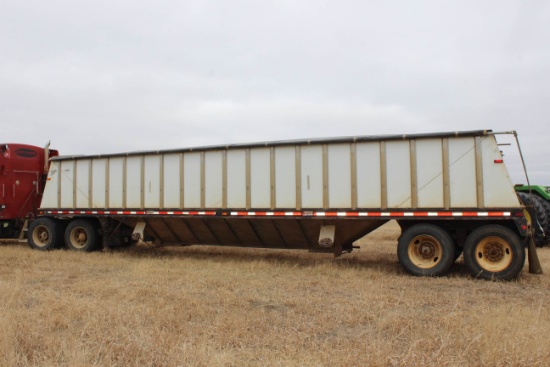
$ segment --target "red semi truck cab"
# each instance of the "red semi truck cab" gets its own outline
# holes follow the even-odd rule
[[[30,145],[20,144],[0,144],[0,238],[15,238],[23,225],[25,219],[35,217],[37,209],[40,205],[45,183],[44,179],[49,165],[49,158],[59,155],[57,151]]]

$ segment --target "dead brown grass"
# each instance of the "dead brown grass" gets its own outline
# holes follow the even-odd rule
[[[459,261],[447,278],[417,278],[406,275],[397,263],[395,252],[398,230],[392,222],[362,241],[362,250],[338,259],[325,255],[296,251],[235,249],[200,247],[151,249],[133,248],[120,251],[86,254],[65,251],[39,252],[20,245],[2,245],[0,260],[0,361],[5,366],[393,366],[546,366],[550,360],[550,274],[550,248],[539,250],[539,256],[547,275],[529,275],[526,268],[516,282],[491,282],[472,279]]]

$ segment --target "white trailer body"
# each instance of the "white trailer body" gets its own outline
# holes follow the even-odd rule
[[[77,220],[94,222],[105,246],[115,242],[116,232],[130,227],[135,237],[152,238],[158,243],[205,244],[262,247],[295,248],[333,252],[337,255],[351,251],[353,242],[391,219],[398,219],[404,231],[417,224],[437,225],[450,236],[456,248],[462,248],[468,235],[483,225],[499,225],[513,232],[520,238],[529,234],[521,206],[505,166],[494,134],[490,131],[465,132],[307,140],[221,146],[160,151],[72,157],[57,157],[52,160],[41,207],[42,217],[58,220]],[[434,244],[417,249],[419,263],[434,249]],[[431,274],[433,266],[428,263],[422,273]],[[64,240],[71,246],[70,232]],[[440,252],[434,262],[439,263],[442,256]]]
[[[453,136],[386,139],[351,138],[347,140],[276,143],[261,145],[200,148],[177,151],[133,153],[118,155],[83,157],[59,157],[52,161],[42,204],[42,209],[157,210],[161,209],[182,210],[289,210],[428,209],[472,209],[521,208],[505,166],[494,135],[476,136]]]

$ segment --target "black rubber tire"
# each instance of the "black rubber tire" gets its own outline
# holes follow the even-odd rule
[[[550,245],[550,202],[539,196],[534,197],[540,204],[542,208],[540,212],[539,219],[542,215],[543,217],[544,218],[540,221],[541,225],[545,224],[543,227],[545,234],[545,238],[544,245],[546,246]]]
[[[33,249],[44,251],[55,249],[60,247],[62,243],[62,231],[60,230],[61,226],[58,222],[50,218],[42,217],[32,221],[28,229],[28,244]]]
[[[431,224],[417,224],[410,227],[403,232],[399,239],[397,252],[399,261],[405,270],[411,274],[417,276],[442,276],[448,272],[455,259],[455,244],[451,237],[446,231],[439,227]]]
[[[65,244],[68,249],[76,251],[89,252],[97,250],[99,247],[99,236],[97,227],[94,222],[84,219],[76,219],[69,223],[65,231]]]
[[[524,245],[519,236],[511,230],[505,227],[498,225],[485,225],[474,230],[467,238],[464,247],[464,262],[469,271],[474,277],[488,280],[508,280],[515,279],[522,270],[525,264],[526,253]]]
[[[534,230],[533,237],[536,247],[543,247],[548,240],[545,236],[546,229],[549,226],[547,213],[542,203],[543,199],[534,194],[532,196],[527,192],[517,192],[518,196],[521,201],[525,206],[531,218],[531,226]]]

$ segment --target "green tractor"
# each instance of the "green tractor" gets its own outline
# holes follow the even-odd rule
[[[542,247],[550,244],[550,187],[548,186],[530,185],[516,185],[515,189],[519,198],[526,207],[531,217],[532,223],[534,230],[534,242],[537,247]]]

